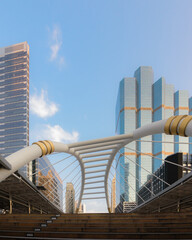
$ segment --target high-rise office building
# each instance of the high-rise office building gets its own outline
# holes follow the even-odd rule
[[[73,184],[70,181],[69,184],[68,182],[66,186],[65,201],[66,213],[75,213],[75,192]]]
[[[192,98],[188,99],[188,91],[180,90],[174,93],[174,86],[166,83],[165,79],[163,77],[154,83],[153,82],[153,71],[151,67],[145,67],[141,66],[135,71],[134,78],[125,78],[120,82],[117,100],[116,111],[116,134],[124,134],[129,133],[142,126],[160,120],[168,118],[173,115],[179,115],[192,114]],[[162,134],[155,134],[155,135],[142,138],[142,141],[138,140],[137,143],[133,143],[129,144],[120,150],[121,154],[117,155],[117,171],[116,175],[117,181],[117,185],[118,201],[122,202],[124,201],[135,202],[136,196],[140,186],[144,184],[150,174],[158,169],[162,163],[162,159],[164,159],[175,152],[192,153],[192,146],[187,144],[176,144],[180,142],[188,143],[192,141],[192,138],[187,138]]]
[[[140,67],[135,71],[134,78],[125,78],[120,82],[117,101],[116,110],[116,134],[125,134],[134,131],[135,129],[152,122],[152,93],[153,75],[153,71],[151,67]],[[147,169],[150,173],[152,170],[152,158],[145,154],[152,154],[152,143],[140,142],[131,142],[119,151],[122,153],[117,156],[117,171],[121,174],[116,174],[117,182],[119,183],[120,201],[136,202],[136,196],[135,192],[139,189],[139,185],[145,182],[147,178],[148,173],[143,168]],[[151,136],[143,138],[148,141],[153,140]],[[138,167],[139,164],[142,168]]]
[[[174,86],[166,83],[165,79],[162,77],[153,84],[153,121],[158,121],[160,120],[169,118],[169,117],[174,115]],[[174,153],[174,144],[171,143],[163,144],[160,142],[173,142],[174,140],[174,136],[170,135],[162,134],[154,134],[152,140],[153,138],[153,156],[155,156],[153,159],[153,172],[161,166],[162,162],[160,159],[164,159],[168,156]]]
[[[17,44],[6,47],[0,48],[0,153],[5,157],[18,150],[29,145],[29,46],[26,42]],[[22,170],[26,173],[27,169],[25,166]]]
[[[111,210],[114,214],[115,213],[116,203],[116,176],[114,176],[112,180],[111,189]]]
[[[136,95],[137,109],[137,119],[136,117],[137,124],[137,128],[139,128],[144,125],[152,123],[152,87],[154,76],[152,67],[145,66],[141,66],[136,70],[134,75],[136,79],[137,89]],[[148,136],[144,138],[141,140],[149,141],[148,143],[139,141],[137,143],[137,163],[142,167],[138,168],[137,166],[137,177],[140,181],[136,183],[136,190],[138,190],[138,186],[146,181],[147,177],[149,173],[144,169],[147,169],[150,173],[152,170],[152,157],[147,155],[151,155],[152,151],[152,142],[149,142],[152,140],[152,136]]]
[[[81,213],[86,213],[86,205],[84,203],[80,203],[79,209],[78,213],[80,214]],[[75,202],[75,209],[77,209],[78,204],[78,200],[76,201]]]
[[[120,82],[117,101],[116,108],[116,133],[121,134],[128,133],[136,129],[136,115],[137,111],[136,102],[136,83],[135,78],[125,78]],[[135,201],[135,191],[132,190],[136,188],[136,184],[135,180],[136,174],[136,160],[137,154],[130,149],[136,149],[136,143],[132,142],[125,147],[120,150],[120,154],[117,155],[116,159],[117,171],[121,174],[116,174],[117,182],[119,186],[125,186],[118,188],[118,192],[121,197],[121,201]],[[128,174],[131,172],[133,174]]]

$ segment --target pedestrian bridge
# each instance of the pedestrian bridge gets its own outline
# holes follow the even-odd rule
[[[110,192],[109,185],[110,172],[116,155],[121,154],[120,149],[130,143],[146,136],[163,133],[173,135],[178,135],[186,137],[192,136],[192,116],[184,115],[174,116],[164,120],[158,121],[142,127],[128,134],[114,136],[105,138],[86,141],[69,144],[54,142],[48,140],[36,142],[31,145],[12,154],[3,161],[1,162],[0,175],[0,183],[13,174],[19,169],[31,161],[43,156],[55,153],[67,153],[74,157],[78,161],[80,169],[81,177],[80,189],[78,197],[78,202],[76,210],[78,212],[82,200],[92,200],[98,198],[105,198],[106,200],[108,211],[111,212]]]

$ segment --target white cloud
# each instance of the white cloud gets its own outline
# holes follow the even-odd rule
[[[52,31],[51,32],[50,49],[51,50],[50,61],[55,61],[60,65],[58,66],[63,66],[65,64],[65,60],[63,56],[61,56],[60,51],[63,43],[62,40],[62,33],[60,28],[58,27],[60,26],[55,25]]]
[[[79,138],[79,133],[76,131],[72,131],[72,133],[68,132],[61,127],[60,125],[56,125],[52,126],[48,124],[46,125],[44,125],[42,129],[43,129],[40,134],[39,139],[48,139],[54,141],[66,143],[77,142]]]
[[[58,111],[58,108],[56,104],[50,101],[49,100],[47,95],[47,91],[46,91],[42,89],[41,92],[41,94],[39,95],[34,94],[33,96],[30,96],[30,109],[32,113],[42,118],[44,118],[52,116]]]

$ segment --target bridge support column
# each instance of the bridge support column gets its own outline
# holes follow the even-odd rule
[[[9,206],[10,204],[9,210],[9,214],[12,214],[13,210],[13,204],[12,199],[12,195],[10,193],[9,198]]]

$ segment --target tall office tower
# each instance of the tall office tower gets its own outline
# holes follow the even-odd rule
[[[136,110],[137,112],[136,105],[136,83],[135,78],[125,78],[121,80],[119,87],[116,108],[116,134],[123,134],[128,133],[136,129]],[[134,202],[135,200],[136,180],[135,182],[136,172],[136,156],[137,154],[130,149],[136,149],[136,143],[132,142],[120,150],[120,154],[118,154],[116,159],[117,169],[116,175],[117,183],[117,192],[119,193],[121,202],[128,201]]]
[[[161,78],[153,84],[153,71],[151,67],[145,67],[141,66],[135,71],[134,78],[126,78],[121,81],[119,87],[116,110],[116,132],[119,134],[131,133],[135,128],[139,128],[144,125],[152,123],[152,121],[156,121],[169,118],[170,116],[179,115],[192,114],[192,98],[188,99],[188,91],[180,90],[174,93],[174,86],[166,83],[164,78]],[[189,141],[192,142],[192,138],[187,138],[178,136],[174,136],[162,134],[156,134],[156,135],[143,138],[141,142],[137,140],[137,144],[131,143],[121,150],[121,154],[118,155],[117,164],[117,171],[116,175],[117,181],[117,193],[121,203],[121,201],[135,202],[135,185],[138,192],[140,186],[147,180],[148,175],[152,172],[157,170],[163,162],[162,159],[165,159],[169,155],[174,153],[181,152],[185,154],[190,153],[192,154],[192,145],[188,145]],[[132,165],[137,157],[136,165],[137,163],[136,171]],[[179,144],[176,142],[183,142],[188,144]],[[131,152],[131,149],[135,149],[135,153]],[[122,177],[121,179],[118,175],[118,171]],[[166,142],[173,142],[171,143],[164,143]],[[135,177],[136,173],[137,180]]]
[[[29,46],[26,42],[21,43],[2,48],[0,48],[0,153],[5,157],[18,150],[29,145]],[[27,169],[25,166],[22,170],[26,173]]]
[[[192,115],[192,97],[190,97],[189,100],[189,115]],[[192,137],[189,137],[189,144],[190,142],[189,147],[189,153],[192,154]]]
[[[189,100],[188,91],[184,90],[180,90],[176,92],[175,92],[174,96],[175,114],[176,115],[188,115],[189,113]],[[187,144],[178,144],[178,142],[190,143],[189,142],[189,138],[183,137],[177,135],[173,137],[175,142],[174,149],[175,153],[180,152],[184,153],[185,154],[189,153],[189,145]]]
[[[136,96],[137,100],[137,128],[139,128],[144,125],[152,123],[152,111],[153,113],[152,104],[152,87],[154,76],[152,67],[144,66],[140,66],[135,72],[134,77],[136,78],[137,86],[137,92]],[[147,155],[152,155],[152,135],[141,139],[150,142],[142,142],[138,141],[137,144],[137,162],[140,166],[141,167],[137,167],[137,177],[140,179],[139,184],[137,184],[137,191],[139,186],[143,184],[147,179],[147,177],[152,170],[152,157]],[[145,170],[147,168],[148,172]],[[127,124],[129,125],[128,121]]]
[[[81,213],[86,213],[86,205],[83,203],[81,203],[79,207],[79,212],[78,210],[79,215]],[[77,209],[78,204],[78,200],[76,201],[75,202],[75,209]]]
[[[166,84],[166,80],[162,77],[157,81],[153,84],[153,121],[158,121],[160,120],[169,118],[169,117],[174,115],[174,86],[172,85]],[[174,144],[170,143],[162,143],[162,141],[165,142],[174,142],[174,136],[170,135],[160,134],[157,134],[153,135],[153,156],[155,156],[153,159],[153,172],[157,170],[162,164],[162,161],[159,159],[164,159],[168,156],[174,153]]]
[[[73,184],[69,182],[68,184],[67,182],[66,188],[65,199],[66,213],[75,213],[75,192]]]
[[[111,193],[111,209],[112,213],[115,213],[116,203],[116,177],[114,176],[113,180],[112,178]]]

